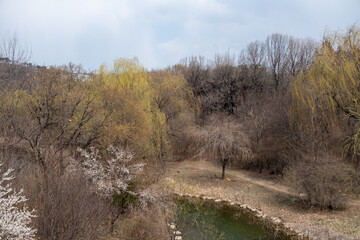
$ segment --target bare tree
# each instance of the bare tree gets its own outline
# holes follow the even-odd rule
[[[218,111],[224,111],[231,115],[234,114],[235,109],[238,102],[238,98],[243,95],[242,82],[238,77],[238,72],[235,66],[234,61],[234,56],[230,56],[229,51],[223,55],[216,54],[210,72],[212,86],[212,93],[211,98],[213,110]]]
[[[206,85],[206,81],[208,77],[208,72],[205,63],[205,58],[201,56],[197,57],[195,56],[191,56],[193,57],[186,58],[181,61],[181,65],[183,66],[182,71],[183,74],[186,79],[192,87],[194,90],[195,95],[201,95],[205,93]]]
[[[199,156],[208,156],[213,160],[221,164],[222,168],[222,179],[226,178],[225,177],[225,169],[228,163],[232,161],[240,161],[245,158],[251,156],[250,141],[242,125],[229,117],[225,118],[219,118],[213,115],[207,125],[203,127],[198,127],[194,132],[196,138],[202,143],[202,147],[198,151]]]
[[[240,54],[238,62],[240,66],[246,66],[248,69],[248,79],[249,77],[251,87],[258,91],[262,91],[264,86],[264,78],[266,74],[266,69],[264,65],[266,53],[265,44],[259,41],[254,41],[247,45],[247,46]]]
[[[299,62],[301,52],[300,47],[301,49],[301,44],[300,39],[295,38],[291,36],[290,35],[288,49],[289,71],[292,76],[296,76],[298,72],[300,69],[300,60]]]
[[[308,68],[313,62],[316,51],[317,48],[319,44],[314,40],[309,38],[305,38],[307,39],[302,39],[301,46],[300,51],[301,49],[300,59],[301,65],[303,69]]]
[[[269,108],[269,104],[272,100],[270,96],[265,95],[265,92],[260,94],[253,94],[249,99],[246,110],[247,113],[244,120],[244,124],[249,131],[249,136],[251,141],[251,145],[253,154],[253,158],[251,164],[255,164],[259,169],[260,174],[263,168],[264,154],[265,151],[263,146],[263,142],[266,135],[265,131],[269,118],[272,113],[273,109]]]
[[[6,35],[1,39],[0,52],[0,57],[1,57],[3,61],[8,62],[14,65],[14,64],[18,64],[27,63],[31,58],[31,51],[26,48],[20,44],[20,42],[17,33],[14,32],[14,33]]]
[[[267,61],[268,66],[271,70],[273,77],[274,85],[276,92],[279,88],[281,83],[285,82],[285,78],[288,64],[288,56],[289,36],[276,33],[267,37],[266,41]]]
[[[16,33],[3,36],[0,40],[0,83],[6,87],[15,85],[17,87],[23,88],[24,83],[26,80],[26,76],[29,76],[33,69],[27,67],[31,58],[31,51],[27,48],[20,44],[19,38]]]
[[[92,90],[91,84],[82,82],[77,79],[77,75],[70,71],[57,68],[39,70],[30,84],[30,89],[16,94],[12,92],[3,97],[9,102],[0,108],[0,115],[9,125],[7,130],[1,133],[5,137],[11,139],[16,140],[15,144],[22,143],[22,147],[32,154],[35,160],[45,167],[44,156],[49,147],[54,147],[60,152],[71,147],[86,147],[96,140],[99,136],[106,117],[97,115],[101,111],[97,102],[96,103],[97,95]]]
[[[239,60],[239,64],[245,64],[251,66],[259,66],[263,64],[265,59],[265,44],[257,40],[256,40],[247,45],[247,46],[241,53]]]
[[[214,97],[211,94],[212,85],[209,81],[209,70],[205,63],[205,58],[201,56],[197,57],[193,56],[182,60],[181,63],[177,67],[184,76],[187,81],[190,85],[193,90],[195,96],[200,98],[202,105],[203,112],[202,110],[201,118],[204,119],[205,113],[211,111],[212,107],[212,103],[211,99]]]
[[[290,75],[294,77],[300,72],[304,70],[308,67],[309,67],[313,60],[314,54],[315,54],[316,44],[314,40],[310,39],[301,39],[295,38],[291,36],[289,39],[288,52],[288,58],[289,62],[288,66]]]
[[[30,205],[36,208],[36,213],[38,217],[34,219],[38,232],[38,236],[42,239],[47,239],[51,240],[62,239],[66,240],[83,239],[89,240],[94,239],[99,239],[99,235],[106,231],[103,226],[106,221],[110,211],[110,204],[105,201],[93,193],[88,181],[83,175],[80,169],[73,168],[69,168],[64,172],[59,164],[61,155],[51,152],[46,157],[47,167],[45,172],[37,167],[40,165],[31,164],[31,168],[27,168],[28,173],[23,176],[23,183]]]

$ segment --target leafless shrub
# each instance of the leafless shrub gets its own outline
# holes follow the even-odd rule
[[[308,155],[306,158],[298,162],[292,164],[285,170],[285,180],[295,189],[301,194],[305,194],[305,199],[310,205],[322,208],[339,209],[346,207],[347,199],[346,195],[351,189],[351,179],[352,171],[350,166],[342,162],[337,158],[328,154],[321,154],[321,156],[314,158]]]
[[[45,171],[38,165],[33,164],[27,168],[22,177],[25,192],[29,200],[29,204],[37,209],[37,216],[35,223],[38,230],[38,236],[42,239],[69,239],[98,239],[98,236],[101,232],[100,226],[104,223],[104,219],[109,213],[109,206],[92,192],[89,186],[87,180],[80,171],[75,170],[63,172],[59,165],[55,155],[47,155],[46,160],[47,166]]]

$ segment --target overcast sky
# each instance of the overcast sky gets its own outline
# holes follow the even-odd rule
[[[222,53],[228,50],[232,53],[236,54],[252,40],[264,40],[269,34],[277,32],[292,35],[298,37],[311,37],[319,41],[326,30],[336,30],[345,29],[350,25],[355,23],[360,24],[360,0],[174,0],[0,0],[0,36],[16,31],[22,43],[32,47],[32,61],[38,64],[51,65],[61,65],[71,62],[83,65],[86,70],[95,70],[103,63],[111,64],[114,59],[120,57],[128,58],[137,56],[146,68],[161,68],[178,63],[181,58],[193,55],[201,55],[211,58],[217,53]]]

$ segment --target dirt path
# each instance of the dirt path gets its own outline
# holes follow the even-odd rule
[[[235,180],[241,180],[248,181],[249,183],[264,187],[270,191],[272,191],[290,195],[295,197],[295,194],[290,191],[289,188],[279,183],[275,183],[274,181],[261,179],[248,175],[243,171],[235,170],[228,170],[227,172],[229,177]]]
[[[257,176],[253,176],[245,171],[230,169],[226,169],[226,177],[234,181],[248,182],[248,183],[266,188],[267,190],[289,195],[290,196],[296,196],[288,187],[280,183],[273,180],[267,180],[262,178],[265,177],[260,174],[256,174]],[[198,162],[194,162],[184,161],[185,162],[178,163],[170,162],[168,165],[169,169],[180,169],[189,171],[200,172],[200,175],[206,173],[206,172],[214,174],[214,178],[220,174],[220,167],[216,166],[211,163],[203,161]]]
[[[179,163],[167,163],[166,181],[170,182],[177,192],[196,194],[201,194],[221,198],[225,198],[244,203],[260,209],[265,213],[271,216],[275,216],[280,218],[289,226],[303,232],[308,232],[319,239],[360,239],[360,200],[353,200],[348,209],[341,211],[321,211],[317,209],[312,209],[304,208],[304,203],[295,196],[298,196],[282,183],[280,179],[273,176],[263,174],[259,174],[233,169],[226,169],[226,177],[232,181],[222,180],[217,177],[221,174],[221,170],[219,166],[203,161],[195,162],[186,161]]]

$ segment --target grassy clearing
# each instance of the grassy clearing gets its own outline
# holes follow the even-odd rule
[[[201,194],[218,198],[227,199],[247,204],[262,210],[265,214],[278,217],[282,219],[284,223],[292,228],[317,237],[319,239],[360,239],[360,200],[351,200],[348,209],[341,211],[335,211],[321,210],[314,208],[307,208],[302,200],[297,197],[297,195],[281,183],[281,179],[274,176],[266,176],[234,169],[229,169],[226,176],[231,181],[218,179],[221,173],[221,168],[209,162],[202,161],[196,162],[185,161],[178,163],[168,163],[166,177],[164,183],[166,186],[179,193]]]

